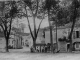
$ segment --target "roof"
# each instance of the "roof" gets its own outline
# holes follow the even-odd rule
[[[18,28],[13,27],[12,30],[17,32],[15,33],[23,36],[27,36],[31,33],[25,33],[21,32],[21,30],[22,29]],[[13,34],[12,32],[11,34]]]
[[[21,29],[19,28],[12,27],[12,30],[15,31],[21,31]]]
[[[70,28],[72,27],[72,22],[71,22],[67,24],[66,24],[63,26],[61,26],[57,27],[58,28],[57,29],[61,29]],[[80,18],[76,21],[75,26],[76,27],[80,27]],[[49,30],[49,29],[49,26],[44,28],[46,32],[47,31]],[[54,30],[57,28],[53,26],[52,25],[52,29]]]
[[[25,33],[21,32],[17,32],[15,33],[23,36],[27,36],[31,33]]]

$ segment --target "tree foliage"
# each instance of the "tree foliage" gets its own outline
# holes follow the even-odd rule
[[[75,20],[79,17],[80,17],[79,13],[80,5],[80,1],[78,0],[70,0],[70,3],[68,3],[68,0],[66,1],[67,0],[63,1],[67,3],[63,4],[65,6],[63,8],[65,9],[60,9],[62,10],[58,13],[57,17],[58,15],[58,20],[63,22],[61,23],[64,24],[65,24],[71,22],[72,24],[70,33],[68,37],[70,42],[70,49],[72,52],[72,36],[73,30],[75,26],[75,24],[77,20]],[[65,20],[62,20],[63,19]],[[68,21],[68,22],[67,23],[67,21]],[[64,22],[65,22],[66,23],[64,23]]]
[[[0,17],[0,22],[1,20],[0,25],[3,30],[6,41],[6,50],[8,53],[8,42],[11,30],[12,24],[13,19],[17,16],[18,10],[17,9],[16,2],[14,1],[6,1],[2,2],[4,3],[4,9],[5,13],[3,17]]]

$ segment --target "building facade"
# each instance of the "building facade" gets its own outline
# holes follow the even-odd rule
[[[24,47],[26,43],[25,44],[25,40],[27,40],[27,38],[26,38],[29,34],[28,33],[24,33],[19,30],[20,29],[14,28],[11,32],[10,38],[9,41],[9,46],[15,49],[20,49]]]
[[[61,52],[68,52],[70,49],[70,43],[68,39],[68,37],[71,31],[71,28],[72,24],[70,23],[68,24],[67,24],[64,26],[57,27],[57,40],[56,37],[56,30],[55,26],[52,30],[53,37],[52,35],[53,39],[53,47],[56,43],[58,46],[58,50]],[[73,49],[74,51],[78,50],[79,52],[80,48],[80,25],[79,21],[77,22],[76,22],[72,35],[72,39]],[[50,32],[49,28],[43,28],[45,29],[41,29],[39,32],[36,42],[36,44],[41,44],[42,42],[40,41],[44,41],[44,45],[45,44],[51,43],[50,38]],[[31,37],[32,36],[29,36],[28,41],[31,41],[28,43],[32,45],[29,46],[32,46],[33,45],[33,41]],[[62,41],[62,39],[63,39],[63,40]]]
[[[70,43],[68,41],[68,37],[71,31],[71,25],[72,27],[71,23],[67,24],[65,26],[57,27],[57,40],[56,37],[56,28],[53,28],[52,32],[53,36],[53,44],[57,43],[58,47],[58,50],[61,52],[65,52],[69,51],[70,47]],[[80,50],[80,26],[79,22],[77,23],[76,23],[72,34],[72,38],[73,48],[74,52],[76,50]],[[51,43],[50,40],[50,30],[49,29],[45,29],[45,43],[48,44],[46,43]],[[59,40],[62,39],[65,38],[64,41]],[[67,42],[66,40],[67,38]]]

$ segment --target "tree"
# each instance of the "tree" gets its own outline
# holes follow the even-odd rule
[[[71,22],[70,19],[70,13],[68,9],[64,8],[60,8],[58,12],[56,18],[57,16],[57,26],[63,26],[68,23]],[[56,22],[52,23],[55,24],[55,23]],[[54,18],[53,16],[52,19]]]
[[[59,20],[59,24],[60,22],[60,21],[65,24],[71,22],[72,22],[71,30],[69,35],[68,38],[70,42],[70,49],[72,53],[72,51],[73,45],[72,47],[73,43],[72,45],[72,35],[76,21],[76,20],[79,16],[79,12],[80,2],[79,0],[69,0],[71,1],[67,0],[64,0],[63,3],[63,5],[57,16]],[[63,21],[63,19],[64,19],[64,20]],[[65,22],[64,23],[64,21],[65,21]]]
[[[50,30],[50,35],[51,47],[51,52],[53,52],[53,42],[52,31],[52,27],[50,22],[51,18],[51,11],[55,10],[58,3],[58,1],[54,0],[45,0],[45,5],[43,5],[44,11],[47,11],[48,17],[49,26]],[[53,13],[53,15],[54,15],[54,14]]]
[[[76,21],[77,17],[79,17],[78,10],[80,6],[80,2],[77,0],[73,0],[72,3],[70,11],[71,11],[71,18],[70,18],[72,22],[72,24],[71,31],[69,36],[70,44],[70,49],[72,53],[72,47],[73,49],[72,42],[72,35],[73,31]]]
[[[15,1],[6,1],[2,2],[5,4],[3,5],[5,12],[4,17],[0,17],[0,25],[3,30],[5,39],[6,41],[6,52],[9,52],[8,47],[8,43],[11,30],[12,22],[13,20],[16,16],[18,12],[17,8],[16,3]]]
[[[28,26],[29,27],[30,33],[33,40],[33,47],[36,49],[35,43],[36,44],[36,39],[37,39],[38,34],[41,24],[43,20],[43,16],[44,16],[44,14],[40,13],[40,9],[41,9],[40,2],[41,0],[24,0],[22,1],[21,6],[23,12],[22,12],[22,16],[23,16],[27,18]],[[29,17],[32,17],[33,20],[34,31],[33,32],[30,25]],[[38,26],[38,30],[36,26],[36,18],[38,18],[41,19],[39,26]],[[24,12],[24,11],[26,11]],[[24,10],[24,11],[23,10]],[[41,15],[42,14],[42,15]]]

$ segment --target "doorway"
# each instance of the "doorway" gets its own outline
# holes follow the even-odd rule
[[[67,52],[69,52],[70,48],[70,44],[67,44]]]

